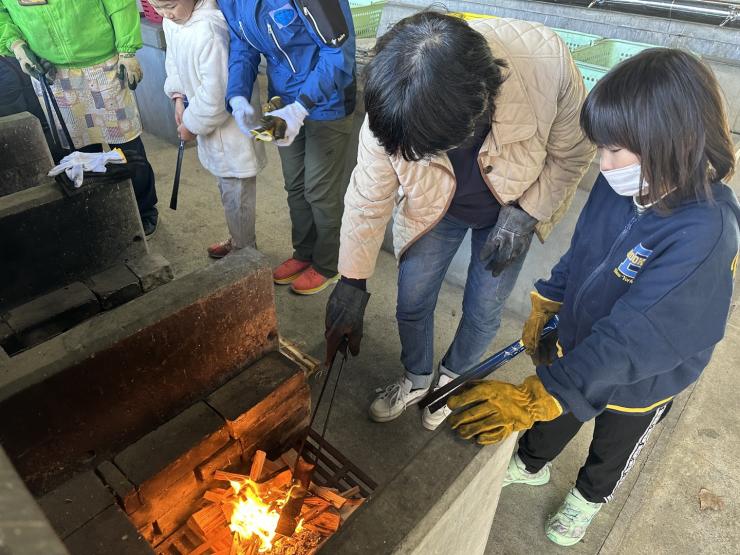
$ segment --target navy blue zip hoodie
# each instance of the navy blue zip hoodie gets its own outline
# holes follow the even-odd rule
[[[535,287],[542,296],[562,303],[558,335],[564,355],[550,365],[538,366],[537,373],[547,390],[581,421],[588,420],[605,410],[633,413],[644,413],[664,404],[696,380],[708,363],[715,346],[723,337],[732,297],[734,271],[738,260],[740,205],[731,189],[720,182],[712,186],[714,201],[686,201],[666,215],[650,209],[639,215],[631,197],[618,196],[600,174],[579,219],[569,249],[554,268],[549,279],[537,281]]]

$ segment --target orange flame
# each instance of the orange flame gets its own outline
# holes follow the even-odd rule
[[[280,516],[279,510],[285,502],[284,498],[272,504],[265,502],[259,495],[254,483],[250,480],[246,480],[242,483],[234,481],[229,482],[236,494],[237,500],[233,502],[233,511],[229,528],[234,534],[234,539],[240,549],[239,554],[246,552],[256,537],[259,542],[258,552],[264,553],[272,549],[272,543],[276,535],[276,529]]]

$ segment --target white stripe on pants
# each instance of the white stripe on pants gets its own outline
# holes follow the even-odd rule
[[[256,243],[256,234],[255,230],[256,218],[256,177],[243,178],[225,177],[218,177],[217,179],[227,224],[232,241],[232,246],[237,249],[248,247],[254,248]]]

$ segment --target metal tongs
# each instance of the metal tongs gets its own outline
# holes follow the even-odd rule
[[[287,537],[292,536],[296,529],[299,521],[302,506],[308,491],[313,473],[318,462],[322,447],[323,441],[319,442],[317,451],[312,463],[303,458],[309,432],[317,415],[334,367],[335,357],[325,374],[324,380],[305,435],[299,447],[293,473],[293,482],[289,492],[289,497],[282,509],[276,529],[276,533]],[[321,432],[321,439],[324,440],[331,415],[334,400],[343,369],[350,358],[345,342],[342,350],[342,357],[329,401],[327,412]]]
[[[449,397],[456,393],[473,380],[482,379],[511,360],[525,350],[522,340],[518,340],[506,347],[438,389],[431,392],[419,402],[421,408],[428,407],[432,414],[445,406]],[[553,316],[545,325],[542,332],[541,340],[546,339],[556,332],[559,321],[558,316]]]

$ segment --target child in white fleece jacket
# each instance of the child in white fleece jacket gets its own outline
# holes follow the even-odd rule
[[[231,238],[208,247],[209,256],[220,259],[234,249],[255,247],[256,191],[256,175],[265,165],[264,148],[240,132],[235,121],[226,110],[225,95],[228,74],[229,30],[215,0],[155,0],[150,2],[157,12],[164,17],[163,27],[167,44],[165,93],[176,102],[176,120],[180,137],[185,140],[197,139],[200,163],[217,178]],[[259,114],[259,94],[256,87],[253,101]],[[185,107],[185,97],[189,104]]]

